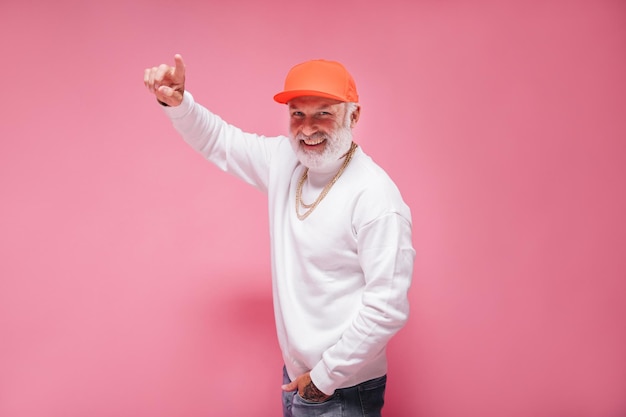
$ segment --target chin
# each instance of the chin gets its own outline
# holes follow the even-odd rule
[[[320,169],[333,162],[334,159],[328,155],[314,155],[300,151],[297,154],[299,161],[305,166],[310,169]]]

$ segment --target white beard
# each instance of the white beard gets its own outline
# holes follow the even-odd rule
[[[322,133],[316,133],[310,136],[310,138],[325,138],[325,145],[323,151],[319,152],[314,150],[307,150],[305,145],[301,142],[308,137],[300,133],[296,137],[290,136],[292,146],[297,157],[302,164],[312,170],[322,170],[328,166],[332,166],[349,150],[353,138],[351,129],[343,125],[336,133],[335,137]]]

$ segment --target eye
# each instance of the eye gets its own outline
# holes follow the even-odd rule
[[[305,115],[300,111],[296,111],[298,110],[294,111],[293,111],[291,115],[293,116],[291,117],[300,118],[301,118]]]

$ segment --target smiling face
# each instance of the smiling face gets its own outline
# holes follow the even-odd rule
[[[289,102],[290,120],[290,137],[292,146],[301,163],[311,169],[322,169],[327,166],[331,166],[349,150],[352,140],[352,129],[358,120],[360,108],[352,103],[347,103],[325,98],[308,96],[295,98]]]

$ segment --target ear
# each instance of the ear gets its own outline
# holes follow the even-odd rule
[[[354,128],[358,121],[359,120],[361,107],[358,104],[353,111],[350,117],[350,127],[353,128]]]

